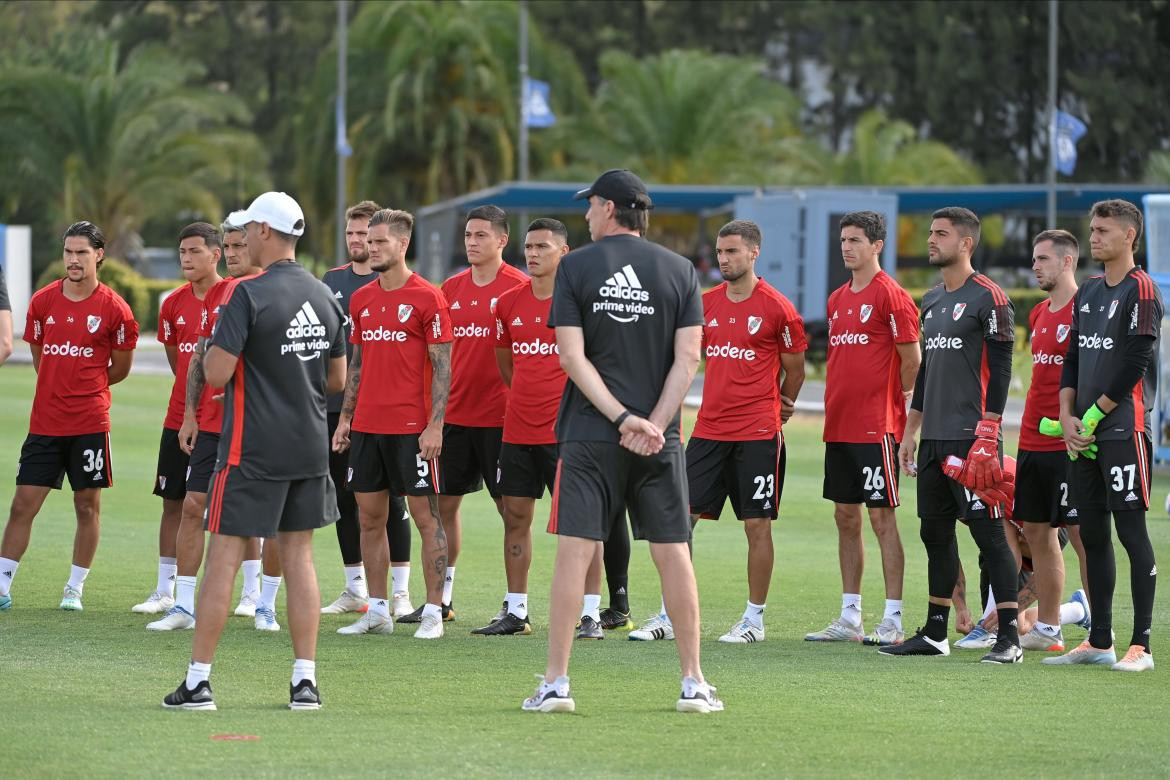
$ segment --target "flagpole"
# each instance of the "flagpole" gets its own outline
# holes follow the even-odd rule
[[[520,181],[527,181],[529,174],[529,136],[525,104],[525,88],[528,76],[528,12],[526,0],[520,0],[519,5],[519,139],[518,162],[518,177]]]
[[[342,0],[338,4],[337,34],[338,38],[338,69],[335,123],[335,149],[337,157],[336,184],[336,218],[334,259],[339,263],[346,255],[345,231],[346,227],[345,215],[347,207],[347,181],[346,160],[350,153],[346,137],[347,57],[347,0]]]
[[[1057,208],[1056,197],[1056,167],[1057,123],[1056,118],[1057,88],[1058,0],[1049,0],[1048,29],[1048,88],[1047,107],[1048,129],[1048,158],[1046,179],[1047,183],[1046,214],[1046,229],[1055,229]]]

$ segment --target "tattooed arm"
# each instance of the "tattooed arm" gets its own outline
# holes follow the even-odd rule
[[[348,364],[344,391],[343,402],[338,425],[335,431],[332,443],[332,449],[336,452],[343,452],[349,447],[351,423],[356,407],[357,395],[362,369],[362,349],[361,344],[354,344],[352,361]]]
[[[203,367],[203,360],[206,349],[206,338],[199,336],[188,369],[185,393],[184,417],[179,434],[179,443],[182,450],[188,455],[192,452],[198,433],[197,419],[196,415],[199,402],[206,384]]]
[[[451,342],[428,344],[428,354],[432,367],[431,408],[430,420],[419,438],[420,454],[423,459],[428,460],[436,458],[441,454],[443,426],[450,390],[451,368]]]

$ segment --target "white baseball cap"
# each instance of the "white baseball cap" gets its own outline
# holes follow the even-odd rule
[[[290,196],[283,192],[270,191],[262,194],[256,198],[246,210],[233,212],[228,217],[227,222],[236,227],[243,227],[252,222],[266,223],[275,230],[295,236],[303,235],[305,228],[304,214],[298,203]]]

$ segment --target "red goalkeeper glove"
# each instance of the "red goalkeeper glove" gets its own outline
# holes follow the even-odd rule
[[[990,506],[997,504],[1004,508],[1005,512],[1010,513],[1014,506],[1014,494],[1015,490],[1014,475],[1009,471],[1002,471],[1001,480],[988,488],[980,489],[973,487],[973,476],[970,466],[971,461],[961,459],[956,456],[948,456],[944,461],[942,469],[945,474],[972,492]]]
[[[1000,422],[983,418],[975,427],[976,439],[969,451],[965,468],[970,473],[971,489],[985,490],[1002,481],[1003,474],[998,452]]]

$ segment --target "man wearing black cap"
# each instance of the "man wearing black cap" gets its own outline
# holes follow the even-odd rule
[[[697,275],[689,260],[643,239],[652,202],[641,179],[628,170],[609,170],[574,197],[590,200],[586,217],[593,243],[566,255],[558,270],[549,325],[555,327],[561,364],[568,376],[557,419],[559,455],[549,530],[559,536],[550,602],[549,653],[544,681],[523,704],[524,711],[573,712],[567,672],[577,606],[581,603],[588,564],[627,509],[635,537],[647,540],[660,575],[665,604],[674,625],[683,676],[679,712],[720,712],[724,707],[702,675],[699,660],[699,614],[697,590],[687,544],[691,535],[684,456],[680,443],[680,406],[698,367],[703,314]]]

